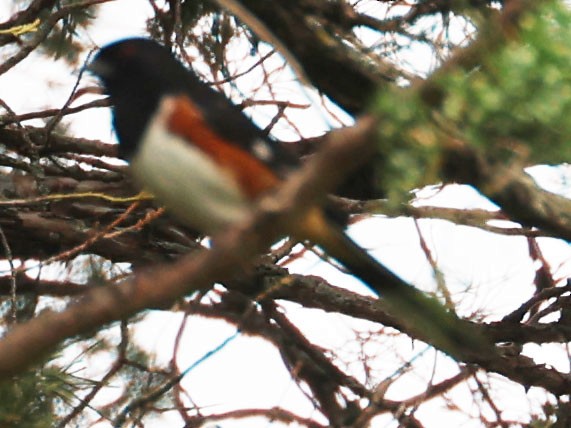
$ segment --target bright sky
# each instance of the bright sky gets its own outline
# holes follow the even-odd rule
[[[516,308],[532,292],[531,283],[533,275],[525,240],[519,237],[504,237],[440,221],[420,221],[421,229],[453,291],[464,289],[472,284],[484,284],[489,288],[474,298],[468,296],[461,306],[468,313],[483,307],[498,316]],[[287,374],[275,349],[264,341],[242,335],[191,372],[183,381],[193,401],[208,411],[247,407],[285,407],[302,416],[314,416],[315,412],[307,399]],[[350,233],[358,242],[407,280],[427,290],[435,288],[432,272],[419,246],[418,234],[411,219],[370,219],[353,226]],[[44,58],[34,55],[0,78],[0,96],[18,113],[63,105],[70,93],[77,77],[60,61],[47,62]],[[355,332],[366,332],[379,326],[351,319],[339,314],[324,314],[320,311],[305,309],[293,304],[283,303],[283,310],[294,320],[313,342],[335,350],[347,361],[355,361],[360,348],[357,344]],[[120,0],[101,6],[101,16],[96,27],[81,35],[84,40],[92,40],[95,47],[121,38],[144,34],[144,18],[150,11],[148,3],[137,0]],[[186,368],[235,333],[235,327],[221,322],[192,316],[179,353],[179,367]],[[172,354],[174,336],[181,320],[181,315],[152,312],[133,333],[143,347],[157,353],[157,364],[165,363]],[[413,346],[403,338],[400,345],[402,355],[416,356],[415,364],[421,369],[402,378],[389,389],[389,398],[408,397],[413,389],[426,385],[426,379],[418,378],[432,374],[435,354],[420,343]],[[73,131],[83,137],[112,141],[109,109],[100,109],[96,112],[74,115],[71,122]],[[494,209],[490,203],[466,187],[452,186],[418,203],[423,204]],[[529,394],[497,377],[495,393],[511,397],[512,403],[505,417],[521,418],[528,413],[530,404],[537,410],[533,387]],[[402,361],[395,360],[388,351],[396,343],[382,340],[364,347],[372,354],[371,363],[379,380],[389,377],[402,366]],[[326,275],[336,284],[355,287],[366,294],[368,290],[355,279],[343,277],[330,266],[322,263],[315,257],[308,256],[291,270],[309,274]],[[542,248],[561,277],[571,274],[571,253],[566,243],[546,238],[540,240]],[[541,168],[534,170],[540,183],[547,188],[560,191],[566,185],[561,170]],[[309,122],[319,124],[308,127],[316,134],[326,129],[322,115],[300,110],[290,116],[304,127]],[[420,416],[428,415],[426,427],[441,427],[442,401],[436,400],[421,409]],[[312,91],[299,92],[297,84],[283,89],[282,95],[292,101],[320,105]],[[466,410],[476,405],[471,402],[472,392],[460,386],[450,398]],[[440,356],[435,371],[437,380],[449,376],[454,365]],[[478,427],[471,423],[465,425],[465,416],[447,411],[447,426]],[[554,365],[568,365],[565,354],[549,353],[544,350],[540,357]],[[101,364],[83,361],[77,367],[85,367],[83,376],[101,375]],[[0,5],[0,22],[14,14],[15,5],[3,1]],[[149,426],[177,426],[178,417],[165,415]],[[392,417],[380,417],[374,427],[393,427]],[[97,399],[105,403],[117,393],[109,389]],[[244,426],[244,421],[223,423],[224,428]],[[363,375],[362,367],[352,365],[349,369],[359,377]],[[269,423],[262,421],[249,427],[266,427]],[[100,428],[109,426],[101,422]]]

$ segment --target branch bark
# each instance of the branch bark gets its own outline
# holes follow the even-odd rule
[[[230,279],[238,272],[247,270],[251,258],[265,250],[276,238],[287,233],[288,225],[302,217],[313,201],[318,200],[335,186],[342,177],[366,158],[372,147],[371,137],[376,125],[371,118],[363,118],[355,126],[330,133],[328,144],[307,165],[289,179],[275,194],[260,202],[260,207],[245,224],[237,225],[214,239],[216,244],[212,250],[204,251],[185,257],[171,265],[163,265],[138,273],[135,277],[116,286],[96,287],[78,301],[60,312],[46,312],[8,332],[0,342],[0,379],[6,379],[24,369],[65,339],[80,334],[84,334],[108,323],[126,318],[145,308],[170,305],[179,297],[193,291],[210,287],[215,282]]]

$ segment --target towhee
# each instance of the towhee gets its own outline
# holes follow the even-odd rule
[[[187,225],[207,234],[211,234],[248,217],[259,196],[277,187],[288,172],[295,168],[298,162],[276,142],[270,139],[224,96],[203,82],[191,71],[178,62],[167,48],[149,39],[133,38],[116,42],[101,49],[88,67],[102,82],[113,103],[113,124],[119,140],[119,154],[129,162],[132,174],[137,182],[156,196],[174,216]],[[293,229],[302,231],[298,239],[307,239],[320,246],[385,300],[391,312],[442,349],[454,354],[457,344],[473,340],[465,326],[453,313],[447,311],[437,302],[408,284],[378,262],[345,235],[341,228],[327,218],[319,207],[309,210],[307,224]]]

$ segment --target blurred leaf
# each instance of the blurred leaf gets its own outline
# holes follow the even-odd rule
[[[441,109],[436,111],[426,104],[409,89],[396,89],[382,93],[376,101],[376,110],[382,121],[380,132],[380,150],[388,159],[379,167],[384,186],[391,189],[388,196],[402,202],[410,190],[439,181],[440,152],[448,138],[457,138],[482,150],[489,157],[506,162],[514,158],[526,164],[550,163],[554,164],[567,162],[571,157],[571,120],[571,58],[571,13],[563,4],[550,2],[537,11],[523,18],[521,35],[496,52],[485,57],[481,66],[470,73],[457,69],[438,77],[437,84],[445,95]]]
[[[568,119],[571,113],[571,15],[566,7],[559,3],[550,3],[535,14],[528,14],[521,22],[522,31],[519,39],[514,40],[494,55],[487,57],[479,70],[467,75],[458,71],[443,77],[440,86],[446,89],[447,93],[442,111],[443,120],[458,128],[469,142],[495,155],[505,156],[524,145],[531,163],[560,163],[571,159],[571,147],[568,142],[571,131],[571,123]]]
[[[96,16],[97,5],[88,7],[80,7],[71,9],[70,13],[57,24],[41,45],[43,49],[44,53],[57,59],[61,58],[73,65],[77,64],[81,53],[85,51],[85,47],[75,38],[78,34],[79,30],[84,29],[90,26]],[[68,0],[60,4],[59,8],[69,6],[78,3],[82,3],[78,0]],[[57,7],[54,12],[58,9]]]
[[[53,426],[55,400],[68,389],[68,385],[63,374],[52,369],[34,371],[28,371],[8,382],[0,382],[0,397],[4,397],[0,402],[0,420],[4,428],[49,428]]]

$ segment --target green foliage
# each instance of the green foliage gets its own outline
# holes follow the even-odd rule
[[[77,40],[78,31],[83,28],[87,28],[93,21],[96,15],[96,10],[97,6],[91,6],[89,7],[74,7],[70,8],[69,12],[52,30],[48,36],[42,43],[42,47],[45,53],[58,59],[60,58],[65,60],[72,65],[76,65],[80,56],[86,49]],[[81,0],[69,0],[62,1],[60,7],[68,7],[77,4],[81,4]],[[59,7],[57,7],[49,13],[57,13]]]
[[[440,148],[435,128],[431,125],[429,112],[414,92],[409,90],[397,89],[385,93],[378,99],[377,108],[381,113],[381,118],[379,130],[379,151],[385,155],[381,166],[380,177],[387,189],[386,194],[389,200],[396,203],[404,202],[410,190],[422,185],[432,183],[437,180],[436,169]]]
[[[523,144],[528,148],[531,161],[537,163],[558,163],[571,158],[570,138],[571,134],[571,123],[568,119],[571,115],[571,15],[566,7],[560,3],[550,3],[534,14],[528,14],[522,19],[520,37],[510,42],[496,54],[485,57],[481,69],[468,75],[459,71],[443,76],[440,86],[446,88],[447,92],[442,111],[444,120],[449,122],[459,129],[469,142],[486,150],[502,150],[513,145]]]
[[[481,66],[468,73],[464,69],[454,68],[431,79],[444,96],[436,108],[417,96],[413,89],[400,89],[380,95],[375,106],[381,120],[380,149],[388,159],[382,167],[382,177],[386,186],[392,188],[388,196],[401,196],[411,189],[438,181],[439,151],[454,138],[479,149],[489,157],[502,161],[517,159],[523,163],[561,163],[571,159],[571,62],[571,12],[560,2],[548,2],[539,9],[522,18],[520,34],[493,53],[481,52]]]
[[[54,418],[54,405],[57,398],[61,398],[69,388],[69,384],[66,380],[66,376],[54,369],[45,369],[37,371],[30,371],[10,380],[0,383],[0,419],[3,427],[49,428],[53,426]]]

